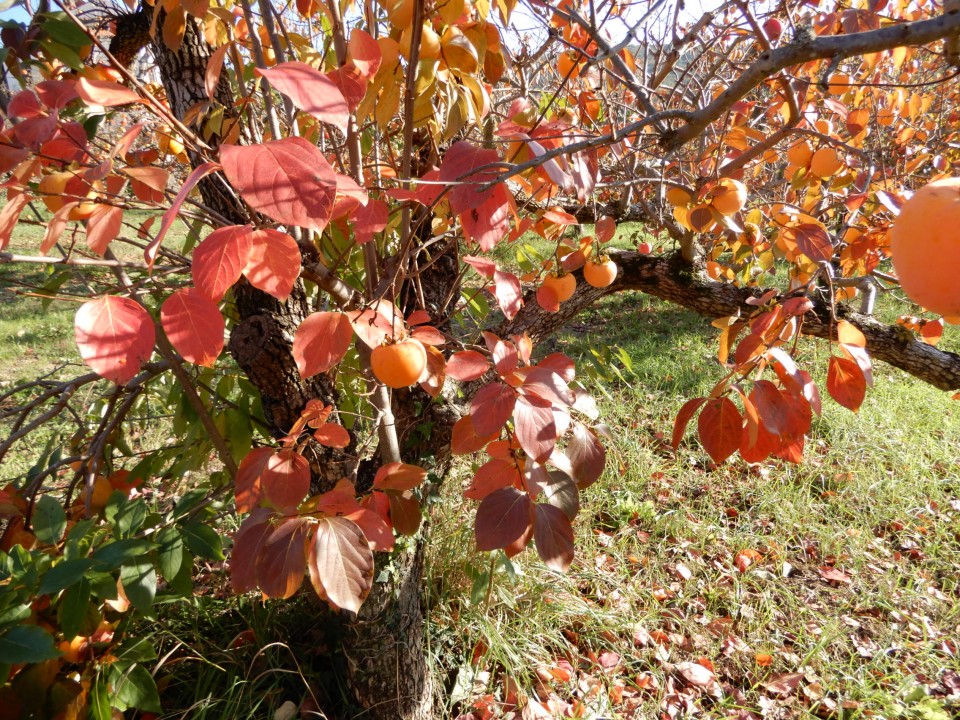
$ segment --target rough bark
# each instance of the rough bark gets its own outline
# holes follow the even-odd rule
[[[376,583],[356,621],[345,623],[342,650],[348,661],[347,686],[362,710],[355,716],[370,720],[428,720],[432,715],[433,689],[424,651],[424,627],[419,595],[423,569],[422,547],[415,552],[400,552],[378,558],[378,574],[389,558],[389,581]],[[316,397],[336,407],[336,393],[331,377],[322,374],[305,381],[300,375],[291,351],[294,331],[309,311],[303,284],[298,281],[290,298],[283,303],[241,281],[233,290],[239,320],[231,334],[229,349],[245,374],[260,393],[266,421],[277,437],[289,430],[307,401]],[[157,41],[153,49],[173,113],[182,120],[195,104],[207,101],[203,75],[212,51],[196,24],[190,20],[179,52],[174,53]],[[340,477],[356,475],[357,461],[348,453],[314,446],[311,464],[314,474],[314,490],[329,489]],[[199,188],[205,204],[230,223],[248,223],[249,214],[218,174],[201,182]],[[226,75],[222,75],[214,98],[228,111],[233,107],[232,93]],[[342,622],[341,617],[331,614],[330,623]]]

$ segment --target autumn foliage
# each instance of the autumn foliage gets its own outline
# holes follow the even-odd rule
[[[713,463],[800,462],[823,394],[855,413],[866,399],[874,352],[920,375],[938,362],[950,372],[925,378],[955,390],[956,360],[933,350],[947,316],[960,317],[957,181],[957,98],[934,47],[960,30],[955,11],[943,14],[930,2],[787,3],[776,10],[731,3],[721,14],[650,29],[645,50],[606,31],[590,2],[532,3],[523,10],[548,30],[539,46],[517,47],[516,3],[385,1],[364,4],[302,1],[259,21],[249,6],[174,0],[146,6],[162,83],[134,76],[110,58],[105,38],[71,11],[52,13],[6,43],[22,85],[9,100],[0,145],[6,204],[0,212],[0,251],[39,208],[44,230],[32,259],[6,252],[2,260],[93,267],[112,273],[76,311],[75,345],[91,373],[55,392],[42,388],[14,412],[18,428],[40,426],[44,407],[88,384],[104,400],[54,459],[3,490],[3,553],[46,568],[21,597],[28,618],[0,629],[0,640],[30,642],[33,661],[86,662],[96,646],[104,669],[111,667],[106,644],[73,642],[108,630],[86,620],[150,608],[160,582],[187,588],[193,559],[224,557],[204,500],[228,486],[241,519],[229,560],[233,590],[289,599],[306,581],[330,608],[357,613],[375,587],[377,553],[394,551],[397,537],[418,534],[426,499],[457,455],[473,460],[461,495],[472,503],[476,549],[515,555],[530,547],[551,570],[566,571],[573,561],[580,491],[601,479],[607,459],[600,413],[570,356],[541,346],[571,314],[609,293],[636,288],[708,315],[718,333],[717,382],[707,397],[679,399],[671,443],[678,452],[690,428]],[[186,459],[154,453],[135,463],[123,443],[130,409],[174,377],[176,390],[165,390],[179,434],[196,447]],[[898,285],[935,317],[903,316],[904,345],[891,350],[865,301],[860,315],[845,304]],[[161,516],[147,513],[138,486],[188,470],[223,476]],[[795,351],[803,333],[824,337],[830,349],[812,361]],[[193,76],[169,74],[188,50],[204,60]],[[608,22],[635,23],[635,7],[613,2]],[[644,236],[624,245],[626,220],[642,221]],[[105,684],[90,689],[91,704],[104,702]],[[188,226],[188,240],[173,242],[171,229]],[[547,251],[525,249],[532,234]]]

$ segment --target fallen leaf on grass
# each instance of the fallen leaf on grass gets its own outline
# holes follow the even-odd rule
[[[850,584],[852,581],[849,575],[834,567],[826,566],[822,566],[818,569],[821,576],[822,577],[829,582],[841,584]]]
[[[800,682],[805,676],[801,673],[787,673],[776,677],[764,684],[765,689],[772,694],[784,697],[795,692]]]

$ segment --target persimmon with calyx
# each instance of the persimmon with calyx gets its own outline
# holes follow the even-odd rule
[[[605,256],[594,260],[589,260],[584,266],[583,271],[584,279],[592,286],[596,288],[603,288],[607,287],[613,283],[617,275],[617,265],[611,260]]]
[[[576,289],[576,280],[574,276],[566,273],[559,275],[551,273],[544,278],[542,285],[553,290],[557,297],[558,302],[562,303],[571,298]]]
[[[960,178],[950,178],[933,182],[918,190],[903,206],[890,231],[890,248],[893,265],[903,290],[911,299],[928,310],[946,316],[960,316],[960,199]]]
[[[379,346],[373,350],[370,358],[372,371],[378,380],[389,387],[397,389],[410,386],[417,382],[422,375],[427,365],[427,354],[423,345],[416,339],[409,338],[398,342]]]

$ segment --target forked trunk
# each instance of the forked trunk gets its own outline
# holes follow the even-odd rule
[[[345,683],[360,710],[353,715],[368,720],[428,720],[433,717],[433,688],[424,650],[424,626],[420,597],[423,568],[422,542],[415,551],[379,556],[377,572],[390,578],[385,582],[377,582],[355,621],[344,623],[341,652],[345,655],[347,671]],[[291,298],[283,304],[243,282],[234,288],[239,321],[232,333],[229,348],[242,369],[261,394],[266,420],[277,437],[287,432],[308,400],[314,398],[336,405],[336,395],[330,378],[323,375],[303,381],[292,355],[292,332],[309,311],[302,283],[298,283]],[[181,120],[199,103],[208,102],[203,78],[212,50],[193,21],[188,21],[181,48],[175,54],[158,41],[152,46],[173,113]],[[223,178],[211,177],[199,186],[205,203],[227,220],[241,224],[249,221],[231,193],[222,186]],[[347,454],[309,458],[315,474],[314,490],[327,489],[340,478],[357,470]],[[222,75],[215,97],[228,115],[234,107],[230,86]],[[344,622],[331,612],[329,622]],[[216,136],[207,141],[215,145]]]

